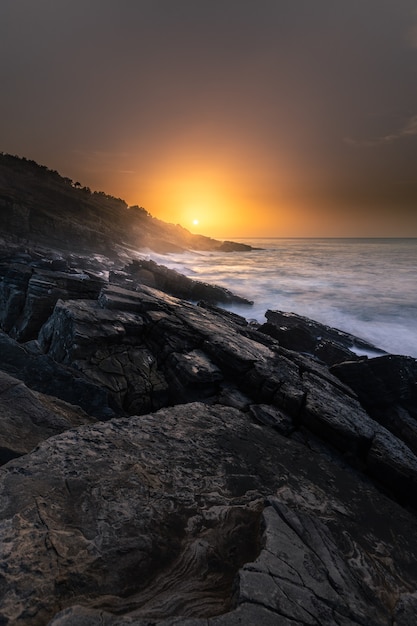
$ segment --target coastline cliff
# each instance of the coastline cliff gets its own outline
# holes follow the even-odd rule
[[[245,248],[250,251],[250,246],[220,241],[200,235],[195,235],[179,225],[169,224],[153,217],[143,207],[135,206],[129,207],[125,201],[111,196],[101,191],[97,192],[70,179],[33,161],[6,154],[0,154],[0,227],[2,233],[52,248],[89,252],[93,249],[97,253],[114,256],[119,249],[133,249],[146,248],[162,253],[191,249],[202,250],[224,249],[230,251]]]

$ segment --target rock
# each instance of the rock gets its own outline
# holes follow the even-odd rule
[[[417,458],[409,448],[402,442],[395,437],[388,431],[382,429],[374,436],[367,458],[367,466],[370,473],[379,481],[391,490],[399,502],[417,509]]]
[[[108,392],[98,385],[84,378],[81,373],[70,367],[60,365],[47,355],[36,353],[15,341],[0,331],[0,369],[23,381],[29,388],[60,399],[74,405],[80,406],[87,414],[104,419],[108,419],[114,416],[116,408]]]
[[[278,339],[281,346],[288,349],[311,354],[330,365],[348,360],[354,360],[360,358],[355,351],[359,350],[374,355],[383,354],[383,351],[363,340],[349,334],[296,314],[270,310],[266,312],[267,323],[260,326],[259,331]]]
[[[396,606],[395,609],[393,625],[396,626],[413,626],[415,622],[415,617],[417,614],[417,592],[413,593],[407,593],[401,594]]]
[[[405,596],[417,590],[415,518],[381,494],[367,480],[272,430],[253,423],[248,416],[232,408],[195,403],[165,409],[153,414],[80,427],[50,438],[24,457],[10,461],[0,472],[1,508],[0,519],[2,595],[0,619],[15,626],[51,625],[124,625],[167,624],[223,626],[277,623],[364,624],[384,625],[390,622],[399,596],[408,607]]]
[[[111,274],[110,279],[118,278],[119,284],[123,284],[127,277],[129,287],[132,280],[141,284],[156,288],[176,297],[194,301],[204,300],[211,303],[238,304],[250,305],[254,303],[243,297],[234,294],[229,290],[219,286],[192,280],[176,271],[158,264],[151,260],[134,260],[129,265],[124,268],[126,278],[120,272],[118,276]]]
[[[252,563],[245,564],[239,573],[239,604],[243,605],[247,603],[267,607],[272,614],[278,615],[301,624],[324,624],[345,623],[354,624],[379,623],[381,608],[377,602],[370,606],[359,579],[355,576],[340,552],[336,542],[326,525],[313,516],[296,512],[274,497],[263,514],[266,527],[264,533],[264,547],[258,558]]]
[[[293,420],[288,415],[276,408],[269,405],[250,405],[250,411],[255,420],[265,425],[271,426],[285,436],[289,436],[296,429]]]
[[[345,395],[327,381],[313,374],[308,373],[303,375],[303,380],[306,390],[306,398],[300,419],[303,424],[310,430],[328,441],[337,448],[352,455],[362,461],[366,456],[372,441],[378,429],[378,424],[373,421],[367,414],[356,399]]]
[[[182,354],[172,352],[167,362],[167,368],[169,372],[169,381],[171,388],[176,389],[176,402],[195,400],[201,400],[212,397],[216,397],[219,392],[219,384],[223,379],[223,375],[221,371],[208,357],[205,353],[200,350],[193,350]]]
[[[417,401],[417,360],[410,357],[394,355],[385,355],[378,357],[353,363],[349,362],[339,364],[331,368],[331,372],[339,378],[356,392],[362,403],[369,409],[391,405],[408,403],[414,408]]]
[[[363,406],[372,417],[410,447],[417,455],[417,361],[410,357],[391,355],[387,355],[376,358],[354,362],[341,363],[331,368],[331,372],[347,385],[354,390]]]
[[[215,308],[198,307],[150,287],[139,284],[133,292],[114,285],[105,285],[97,301],[83,300],[58,302],[50,319],[40,332],[40,343],[50,358],[76,369],[89,381],[108,393],[118,412],[142,414],[171,404],[204,400],[209,403],[224,403],[236,407],[263,406],[251,412],[256,419],[273,424],[289,437],[298,436],[298,431],[306,430],[347,457],[353,465],[367,471],[392,493],[400,472],[410,471],[401,441],[394,438],[387,448],[388,459],[383,467],[369,452],[378,433],[385,441],[388,435],[384,428],[364,410],[353,391],[342,382],[323,364],[305,355],[281,348],[275,340],[242,323],[239,317],[219,314]],[[401,502],[414,507],[416,503],[411,495],[407,498],[401,497]],[[244,394],[249,401],[239,399],[236,393]]]
[[[23,264],[10,259],[0,264],[0,326],[13,337],[20,341],[26,341],[36,338],[41,327],[47,320],[51,314],[56,303],[59,298],[70,299],[74,297],[80,299],[96,299],[105,281],[101,278],[85,272],[64,272],[55,270],[67,264],[63,259],[37,259],[35,255],[28,255],[27,262]]]
[[[224,241],[217,249],[224,252],[233,252],[237,251],[239,252],[246,251],[250,251],[254,249],[249,245],[241,243],[229,241]]]
[[[158,408],[167,403],[168,387],[162,373],[158,371],[156,361],[152,354],[143,344],[141,338],[143,327],[143,317],[128,311],[103,309],[98,302],[83,300],[58,301],[50,320],[43,327],[39,336],[41,346],[53,360],[74,367],[88,379],[109,393],[120,412],[141,413]]]
[[[0,371],[0,464],[4,464],[11,459],[30,452],[40,442],[54,435],[65,431],[72,427],[91,423],[95,421],[81,410],[65,403],[30,390],[20,381]]]
[[[32,268],[23,263],[19,263],[8,260],[0,262],[0,325],[6,332],[10,332],[23,309],[26,299],[26,295],[28,284],[33,272]]]
[[[50,316],[56,303],[60,298],[69,299],[75,297],[79,299],[97,299],[104,281],[84,273],[75,274],[42,270],[35,270],[29,281],[25,304],[10,333],[14,337],[20,341],[26,341],[36,337],[40,329]]]

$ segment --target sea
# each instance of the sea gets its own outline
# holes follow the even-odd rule
[[[295,313],[355,335],[392,354],[408,355],[417,358],[417,238],[348,238],[344,239],[264,238],[262,239],[235,239],[256,249],[240,252],[191,252],[160,255],[150,254],[150,258],[193,279],[220,285],[253,301],[253,306],[230,306],[224,307],[251,320],[265,322],[265,313],[268,309]]]

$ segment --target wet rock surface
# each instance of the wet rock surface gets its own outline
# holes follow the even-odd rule
[[[417,364],[413,358],[389,355],[365,358],[350,349],[376,350],[353,337],[310,321],[268,311],[268,324],[259,328],[213,304],[204,290],[201,303],[180,278],[160,271],[158,266],[65,256],[39,249],[17,250],[10,245],[0,253],[0,449],[3,466],[0,473],[1,625],[165,625],[341,624],[411,625],[416,614],[417,410]]]
[[[261,331],[279,340],[281,345],[290,349],[312,354],[330,366],[334,364],[346,361],[359,359],[357,352],[373,354],[374,356],[385,353],[373,345],[348,333],[330,327],[294,313],[278,311],[268,311],[264,314],[268,321],[260,327]]]
[[[153,287],[180,298],[195,301],[203,300],[212,303],[249,305],[254,303],[253,302],[231,292],[225,288],[195,280],[190,279],[176,271],[169,269],[150,260],[140,259],[142,260],[136,260],[126,266],[123,272],[115,272],[110,277],[111,281],[128,288],[133,281]],[[241,245],[249,251],[250,246]]]

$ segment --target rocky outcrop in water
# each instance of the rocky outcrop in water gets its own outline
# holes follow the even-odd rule
[[[251,305],[253,302],[241,296],[236,295],[225,288],[216,285],[190,279],[176,271],[160,265],[151,260],[140,259],[133,261],[124,267],[122,271],[116,272],[112,272],[110,276],[110,281],[125,287],[130,288],[132,284],[138,283],[156,288],[176,297],[182,298],[193,301],[198,301],[203,300],[209,303],[245,305]]]
[[[360,359],[358,353],[375,356],[384,354],[384,351],[366,341],[342,331],[328,326],[294,313],[268,310],[265,315],[267,322],[261,326],[259,330],[277,339],[283,347],[313,355],[330,366],[343,361]]]

